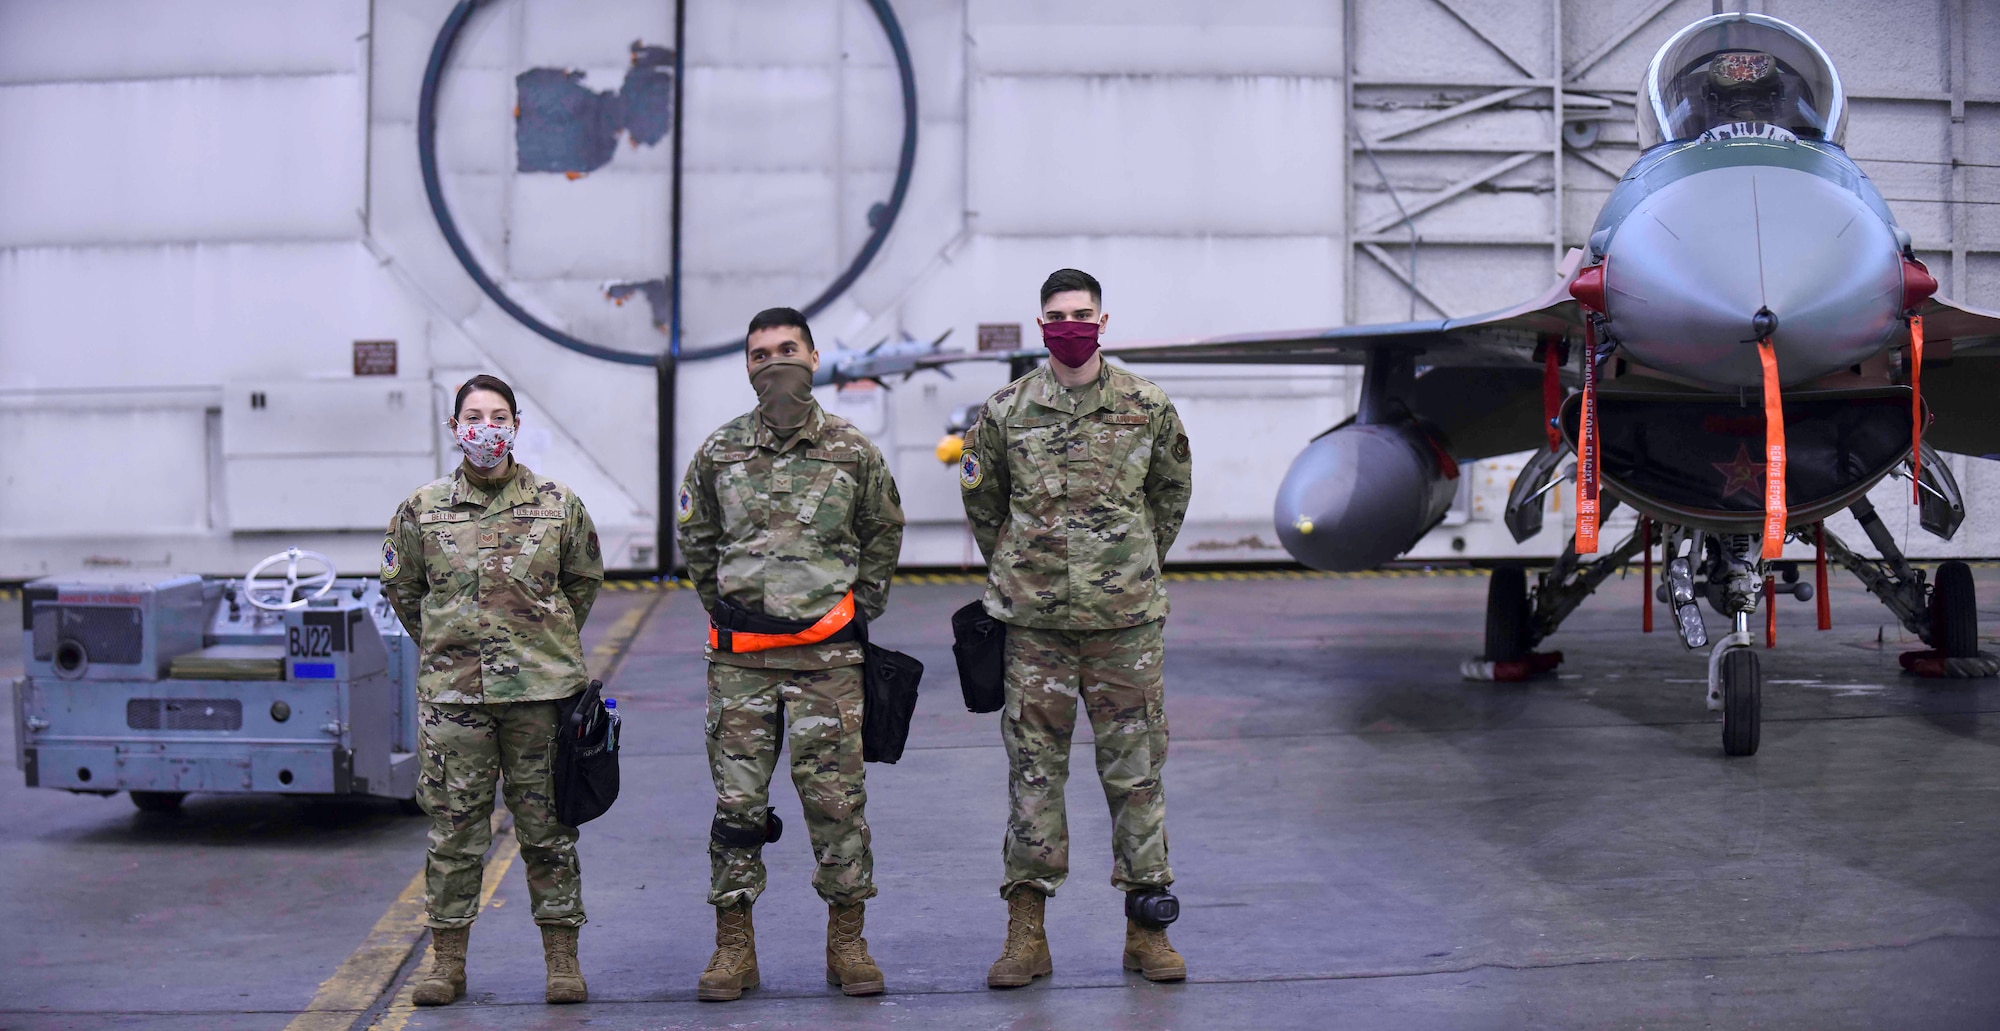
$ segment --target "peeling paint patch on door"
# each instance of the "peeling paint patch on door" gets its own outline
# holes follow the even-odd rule
[[[565,69],[532,68],[517,75],[516,122],[517,169],[521,172],[567,173],[573,178],[605,166],[614,156],[619,133],[625,133],[633,146],[658,144],[671,130],[674,50],[635,41],[631,45],[631,64],[619,91],[596,92],[583,85],[584,72]]]
[[[627,300],[635,296],[643,297],[649,305],[653,324],[657,328],[664,328],[669,324],[671,312],[671,298],[666,279],[662,277],[648,280],[610,283],[605,286],[605,296],[616,305],[622,306]]]

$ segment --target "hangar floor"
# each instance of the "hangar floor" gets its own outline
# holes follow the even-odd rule
[[[690,593],[606,592],[588,636],[626,712],[623,800],[583,835],[590,1005],[547,1008],[519,863],[496,848],[499,877],[473,940],[469,999],[445,1010],[407,1009],[407,954],[410,878],[419,868],[425,824],[388,807],[197,795],[178,816],[139,815],[127,802],[22,788],[18,773],[0,780],[0,1028],[757,1028],[1992,1027],[2000,1010],[2000,682],[1926,682],[1898,674],[1895,653],[1911,645],[1857,587],[1836,587],[1834,632],[1812,631],[1812,606],[1783,601],[1778,649],[1768,653],[1762,752],[1728,761],[1700,697],[1703,665],[1666,631],[1640,637],[1637,582],[1616,580],[1551,643],[1569,655],[1559,677],[1518,686],[1462,683],[1457,662],[1479,650],[1484,578],[1441,576],[1180,581],[1169,626],[1170,823],[1184,914],[1173,935],[1194,976],[1183,986],[1150,985],[1120,970],[1121,900],[1108,884],[1108,819],[1082,751],[1071,784],[1074,878],[1050,906],[1055,977],[1006,994],[982,985],[1005,923],[995,883],[1006,789],[993,717],[967,715],[957,701],[944,615],[976,592],[968,583],[904,583],[877,638],[918,655],[934,671],[903,763],[868,771],[879,886],[867,933],[891,993],[847,1000],[822,982],[823,911],[809,889],[810,857],[802,832],[768,849],[772,886],[756,913],[764,986],[734,1005],[693,1001],[713,927],[703,896],[710,791],[702,750],[698,607]],[[1984,631],[2000,630],[2000,571],[1979,569]],[[18,673],[20,638],[0,636],[0,675]],[[796,795],[777,788],[779,813],[796,817]]]

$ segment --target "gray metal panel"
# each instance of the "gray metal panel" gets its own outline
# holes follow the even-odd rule
[[[369,0],[287,0],[279,5],[260,0],[67,0],[61,3],[29,2],[0,4],[0,82],[96,79],[115,80],[194,76],[280,76],[354,70],[362,53],[355,40],[369,31]]]
[[[1146,3],[1078,4],[1064,0],[970,0],[968,14],[981,69],[994,74],[1066,75],[1264,75],[1339,76],[1342,5],[1309,0],[1238,0],[1222,6],[1206,0],[1152,0]]]
[[[433,456],[432,430],[442,417],[434,408],[428,383],[383,377],[369,377],[344,380],[303,381],[257,380],[228,383],[223,390],[223,454],[230,459],[248,456],[303,458],[309,456]]]
[[[0,123],[8,126],[9,146],[0,152],[0,182],[6,182],[11,201],[0,212],[0,246],[120,245],[228,240],[296,241],[352,238],[363,201],[365,82],[355,73],[305,76],[181,79],[142,83],[71,83],[0,87]]]
[[[1341,222],[1341,139],[1325,131],[1300,132],[1300,127],[1336,124],[1344,95],[1338,80],[1328,77],[1158,77],[1130,78],[988,76],[979,79],[972,102],[982,115],[973,124],[970,203],[982,232],[1008,236],[1296,236],[1334,233]],[[1051,127],[1072,123],[1092,127],[1086,145],[1051,136]]]

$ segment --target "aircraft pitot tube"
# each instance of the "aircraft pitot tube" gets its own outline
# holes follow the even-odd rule
[[[1274,514],[1278,536],[1288,553],[1305,565],[1319,570],[1348,571],[1372,568],[1396,557],[1442,520],[1456,491],[1457,466],[1418,429],[1409,425],[1359,424],[1340,427],[1313,440],[1293,461],[1277,492]]]

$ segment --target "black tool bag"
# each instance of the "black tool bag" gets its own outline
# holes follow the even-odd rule
[[[924,666],[912,656],[869,643],[865,618],[857,614],[856,620],[864,650],[863,675],[864,699],[862,737],[864,762],[896,763],[902,756],[909,732]]]
[[[602,700],[602,683],[593,679],[584,691],[559,701],[556,762],[554,767],[556,818],[562,823],[573,828],[604,814],[615,801],[620,790],[617,743],[610,735],[610,718]]]
[[[975,601],[954,612],[951,619],[954,640],[953,649],[965,704],[969,711],[978,713],[997,712],[1004,705],[1004,681],[1006,625],[986,612],[982,601]]]

